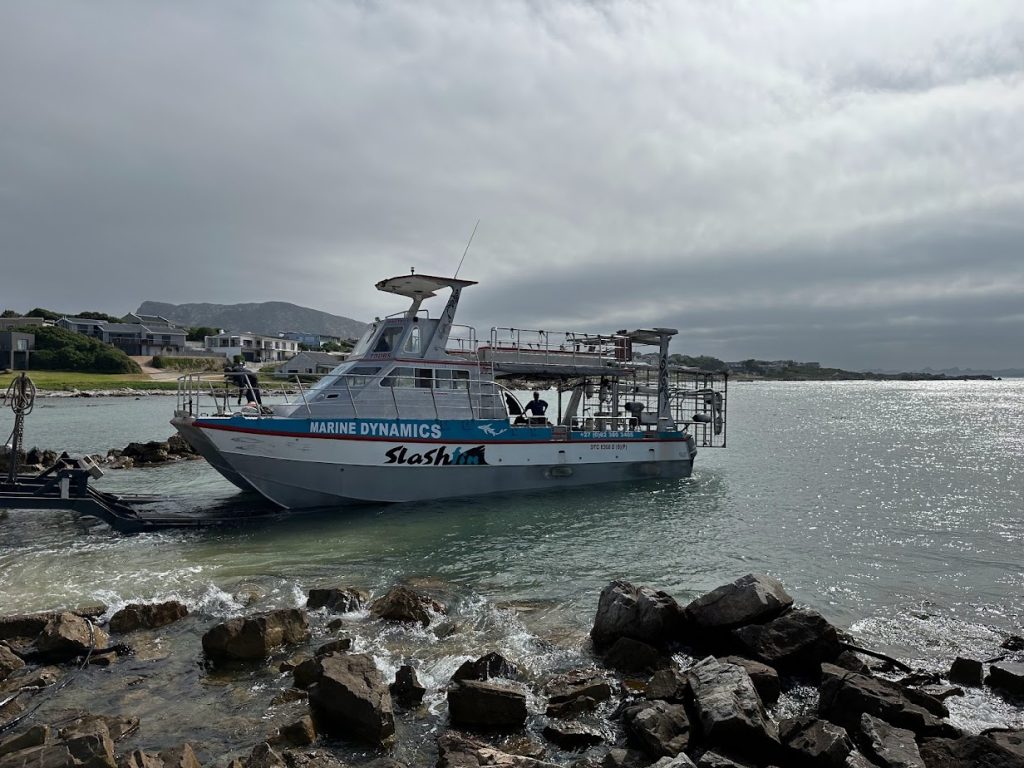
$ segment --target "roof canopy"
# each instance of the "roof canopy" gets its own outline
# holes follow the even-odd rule
[[[461,288],[476,284],[476,281],[471,281],[426,275],[410,274],[386,279],[377,283],[376,288],[381,291],[401,295],[413,299],[423,299],[435,296],[435,291],[442,288]]]

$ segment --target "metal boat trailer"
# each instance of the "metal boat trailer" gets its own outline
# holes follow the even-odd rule
[[[138,533],[169,529],[205,528],[214,526],[239,525],[277,515],[278,511],[236,514],[227,509],[222,515],[215,512],[199,514],[168,509],[169,500],[163,497],[150,495],[119,495],[94,489],[89,483],[90,479],[102,476],[102,472],[90,459],[74,459],[64,455],[51,467],[35,475],[20,474],[0,477],[0,509],[72,511],[81,516],[98,519],[120,533]]]

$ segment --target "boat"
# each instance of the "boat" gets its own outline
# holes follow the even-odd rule
[[[690,477],[698,447],[726,447],[727,374],[671,365],[668,350],[676,329],[656,328],[600,333],[492,328],[485,340],[478,339],[474,328],[454,324],[460,295],[473,281],[411,273],[377,282],[376,289],[411,300],[409,308],[372,323],[343,362],[317,380],[298,375],[283,403],[233,406],[230,388],[193,373],[180,377],[173,426],[218,472],[241,489],[254,490],[285,509],[332,507],[356,503],[404,502],[582,486],[612,482]],[[515,392],[526,383],[550,391],[556,405],[545,413],[528,410]],[[451,291],[441,313],[434,317],[421,305],[442,291]]]

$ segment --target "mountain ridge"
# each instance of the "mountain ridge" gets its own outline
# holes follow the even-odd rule
[[[275,336],[279,333],[293,331],[357,339],[367,327],[366,323],[347,317],[305,307],[287,302],[275,301],[231,304],[197,303],[175,304],[147,300],[142,302],[137,310],[138,314],[161,315],[179,326],[188,327],[206,326],[220,328],[234,332],[246,332]]]

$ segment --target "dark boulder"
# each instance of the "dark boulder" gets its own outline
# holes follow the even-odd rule
[[[405,709],[409,709],[419,706],[426,692],[425,688],[419,682],[414,668],[409,665],[403,665],[397,670],[395,680],[389,687],[393,701]]]
[[[854,749],[854,745],[845,728],[825,720],[806,716],[782,720],[779,724],[779,732],[785,753],[794,765],[810,768],[843,768],[849,755]]]
[[[753,764],[740,760],[732,758],[714,751],[708,751],[701,755],[697,763],[697,768],[754,768]]]
[[[567,723],[556,723],[547,725],[543,730],[543,735],[547,740],[564,749],[572,751],[584,750],[601,743],[605,740],[600,731],[577,722],[569,722]]]
[[[188,608],[181,602],[172,600],[163,603],[141,604],[130,604],[115,613],[110,619],[109,627],[112,632],[125,633],[141,629],[153,629],[168,625],[188,615]]]
[[[601,591],[593,627],[590,634],[595,646],[600,649],[612,645],[617,639],[625,637],[657,646],[661,646],[679,636],[682,626],[682,609],[671,596],[664,592],[641,586],[637,587],[627,581],[614,581]]]
[[[295,722],[280,727],[274,741],[279,744],[299,747],[311,745],[316,739],[316,731],[312,719],[309,715],[305,715]]]
[[[591,703],[590,707],[611,697],[612,690],[607,678],[596,669],[578,669],[553,677],[546,683],[545,688],[548,698],[549,716],[563,716],[552,714],[552,707],[558,712],[567,714],[571,704],[585,699]]]
[[[689,747],[691,736],[691,726],[684,705],[661,701],[627,707],[623,712],[623,720],[627,734],[632,742],[652,757],[675,756]]]
[[[744,755],[760,758],[775,754],[779,745],[779,735],[776,727],[767,715],[751,679],[742,666],[719,661],[710,655],[687,670],[696,710],[700,720],[702,736],[710,745],[725,747]]]
[[[24,661],[17,655],[4,643],[0,643],[0,682],[4,681],[15,671],[24,667],[25,665]]]
[[[602,768],[645,768],[651,764],[651,759],[646,752],[637,749],[629,748],[625,749],[619,748],[612,748],[603,757],[600,764]]]
[[[49,620],[59,614],[51,612],[36,614],[14,614],[0,617],[0,640],[12,640],[16,638],[33,639],[40,634]]]
[[[453,726],[460,727],[490,729],[506,729],[522,727],[527,719],[526,695],[518,684],[467,679],[454,681],[448,687],[447,694],[450,721]]]
[[[266,658],[273,650],[287,644],[294,644],[306,641],[310,635],[308,621],[304,610],[297,609],[281,609],[251,616],[236,618],[215,626],[202,637],[202,645],[207,657],[215,661],[228,660],[250,660]]]
[[[686,674],[679,670],[674,664],[667,668],[656,671],[647,682],[644,689],[644,697],[649,700],[660,700],[677,703],[683,703],[686,699],[690,688]]]
[[[369,596],[365,591],[354,588],[332,587],[334,588],[316,588],[309,590],[306,608],[312,610],[325,608],[332,612],[343,613],[359,610],[367,603]]]
[[[763,623],[776,617],[792,605],[793,601],[780,582],[766,575],[748,574],[729,584],[721,586],[691,602],[683,611],[688,623],[701,630],[721,631],[756,623]]]
[[[982,687],[984,680],[984,667],[981,661],[961,657],[957,657],[952,664],[947,676],[948,680],[952,683],[972,687]]]
[[[65,612],[55,616],[48,621],[35,641],[35,649],[42,656],[53,661],[67,661],[86,654],[93,650],[107,647],[109,639],[105,632],[88,621],[72,613]]]
[[[327,642],[317,647],[314,653],[314,658],[320,658],[333,653],[343,653],[351,650],[352,642],[351,638],[345,637],[341,637]]]
[[[766,705],[771,705],[777,701],[781,693],[781,682],[778,672],[772,667],[757,661],[737,656],[728,656],[721,659],[721,661],[742,666],[749,676],[762,701]]]
[[[163,768],[163,764],[158,755],[147,752],[137,749],[122,757],[118,764],[119,768]]]
[[[327,733],[351,735],[374,744],[381,744],[393,736],[395,729],[390,693],[371,657],[364,654],[334,654],[321,659],[322,674],[310,691],[310,703],[318,719],[318,725]]]
[[[443,614],[447,612],[444,605],[426,595],[417,592],[407,587],[399,585],[394,587],[382,597],[373,602],[370,612],[373,617],[389,621],[413,623],[419,623],[424,626],[429,625],[432,614]]]
[[[323,673],[323,668],[321,663],[322,658],[305,659],[297,664],[292,670],[294,686],[300,689],[305,689],[317,682]]]
[[[287,765],[281,754],[277,752],[269,742],[264,741],[255,746],[248,757],[244,762],[244,768],[286,768]]]
[[[114,742],[104,719],[97,717],[85,717],[77,720],[59,731],[62,743],[68,750],[77,765],[87,768],[117,768],[114,752]]]
[[[745,626],[732,631],[733,638],[745,649],[744,656],[750,656],[781,671],[814,674],[822,662],[832,662],[842,650],[837,630],[818,613],[804,609],[795,609],[765,624]]]
[[[913,732],[905,729],[897,728],[882,720],[865,713],[861,718],[858,740],[865,754],[876,764],[885,768],[926,768],[922,758]]]
[[[828,664],[823,664],[821,668],[821,683],[819,703],[819,716],[845,727],[847,731],[856,733],[859,728],[862,714],[867,713],[884,720],[895,726],[908,729],[920,736],[946,737],[959,735],[955,728],[925,708],[911,701],[901,686],[891,681],[866,676]]]
[[[0,757],[27,749],[44,745],[51,740],[51,728],[46,725],[35,725],[22,732],[0,739]]]
[[[1024,663],[1019,663],[1003,661],[991,665],[989,673],[985,681],[990,687],[1012,695],[1024,695]]]
[[[175,434],[168,438],[167,443],[167,452],[171,455],[185,457],[199,456],[194,448],[179,434]]]
[[[683,752],[673,757],[663,757],[651,765],[651,768],[697,768],[688,755]]]
[[[985,735],[1007,750],[1024,758],[1024,730],[998,730],[987,732]]]
[[[0,758],[0,768],[76,768],[81,763],[71,754],[67,745],[63,743],[56,743],[37,746],[11,753]],[[96,768],[110,768],[102,763]]]
[[[463,680],[486,680],[497,677],[514,679],[518,674],[518,669],[515,664],[509,661],[496,652],[490,652],[473,661],[468,660],[461,664],[452,677],[452,681]]]
[[[193,747],[187,742],[180,745],[162,750],[160,753],[160,758],[165,768],[201,768],[201,764],[196,756]]]
[[[647,643],[628,637],[620,637],[607,649],[604,655],[604,662],[608,667],[625,672],[650,672],[664,665],[668,662],[658,651],[655,647]]]
[[[849,650],[843,650],[836,658],[833,663],[837,666],[862,674],[870,676],[872,673],[870,667],[856,653]]]
[[[970,735],[954,739],[937,738],[924,740],[920,745],[920,753],[926,768],[1024,768],[1024,757],[1014,753],[986,736]]]
[[[136,465],[155,464],[164,463],[170,460],[170,448],[167,442],[151,441],[145,443],[131,442],[123,449],[122,456],[133,460]]]

